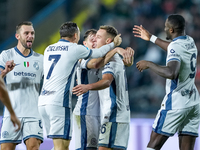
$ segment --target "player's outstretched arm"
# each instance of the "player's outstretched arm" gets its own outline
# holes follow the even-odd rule
[[[137,69],[141,72],[144,70],[149,68],[150,69],[154,72],[162,77],[170,79],[176,79],[178,75],[180,68],[180,62],[178,61],[172,61],[168,62],[167,66],[161,66],[154,63],[150,61],[140,60],[142,61],[137,62],[136,65]]]
[[[128,47],[125,49],[118,47],[116,47],[116,48],[108,52],[103,58],[91,59],[87,64],[87,68],[92,69],[98,69],[102,67],[108,63],[113,56],[117,53],[118,53],[123,56],[123,61],[125,65],[129,67],[130,66],[134,63],[133,62],[134,50],[132,48]]]
[[[135,37],[137,37],[147,41],[150,41],[154,43],[166,51],[167,51],[167,48],[170,43],[171,42],[168,42],[156,37],[156,36],[153,35],[141,25],[140,26],[136,25],[134,25],[133,32]]]
[[[106,88],[109,87],[113,80],[113,78],[112,74],[105,74],[103,75],[101,80],[95,83],[89,84],[82,84],[75,86],[72,90],[73,94],[76,94],[76,96],[79,96],[89,91],[90,90],[101,90]]]
[[[17,131],[21,128],[19,127],[21,127],[20,122],[16,116],[11,104],[10,99],[8,93],[6,89],[6,87],[2,78],[0,76],[0,99],[2,102],[7,108],[10,113],[11,116],[11,120],[14,126],[18,125],[17,126],[16,132]]]
[[[7,61],[5,65],[5,69],[3,71],[1,68],[1,77],[4,78],[8,72],[12,71],[14,69],[15,65],[14,60],[10,60],[12,61]]]

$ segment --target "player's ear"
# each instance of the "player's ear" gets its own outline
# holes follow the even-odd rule
[[[107,38],[106,41],[107,44],[112,42],[112,39],[111,38]]]
[[[20,37],[18,33],[16,33],[15,36],[15,37],[18,41]]]
[[[86,46],[87,42],[85,41],[83,41],[84,46]]]
[[[169,30],[170,33],[174,33],[174,28],[172,26]]]

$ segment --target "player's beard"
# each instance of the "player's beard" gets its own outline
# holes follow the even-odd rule
[[[171,40],[171,36],[167,30],[166,32],[166,38],[167,40]]]
[[[32,42],[28,42],[23,40],[20,40],[20,41],[22,45],[25,49],[31,49],[32,48],[33,40]]]

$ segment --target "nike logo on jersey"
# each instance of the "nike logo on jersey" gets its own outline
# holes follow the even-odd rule
[[[38,134],[43,134],[40,132],[38,132]]]
[[[99,139],[99,141],[101,141],[105,138],[101,138],[103,139]]]

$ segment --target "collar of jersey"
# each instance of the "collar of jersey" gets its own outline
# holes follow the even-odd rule
[[[60,39],[59,41],[64,42],[71,42],[69,41],[64,39]]]
[[[15,51],[22,56],[26,58],[27,57],[31,56],[33,52],[32,48],[31,50],[30,48],[30,52],[28,56],[24,56],[18,49],[17,47],[14,47]]]
[[[185,36],[179,36],[173,39],[172,41],[175,41],[179,39],[186,39],[187,38],[186,34]]]

